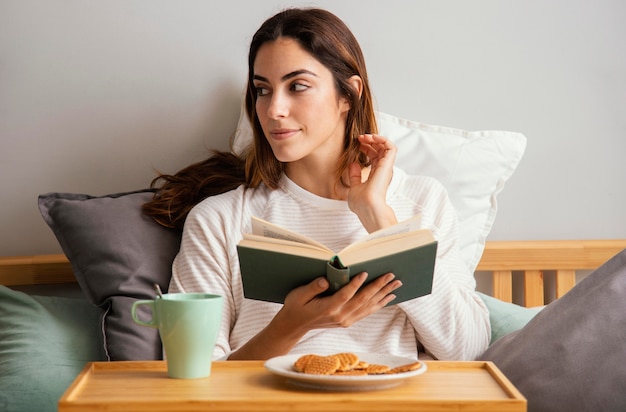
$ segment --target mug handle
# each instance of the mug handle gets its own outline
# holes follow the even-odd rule
[[[150,327],[157,328],[157,323],[154,315],[155,313],[155,309],[154,300],[140,300],[133,303],[131,310],[132,320],[133,318],[134,322],[140,325]],[[151,307],[152,313],[152,318],[148,321],[144,321],[138,318],[136,311],[140,305],[146,305]]]

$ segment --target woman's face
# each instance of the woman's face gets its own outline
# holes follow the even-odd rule
[[[281,38],[275,41],[266,43],[260,47],[254,62],[254,86],[257,90],[256,111],[260,124],[276,158],[282,162],[293,162],[319,159],[324,162],[331,162],[338,159],[343,149],[346,117],[350,104],[343,98],[338,98],[332,73],[294,40],[290,38]]]

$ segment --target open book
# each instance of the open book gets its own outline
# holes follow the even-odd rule
[[[351,277],[362,272],[368,272],[366,284],[381,275],[391,272],[404,284],[393,292],[397,297],[389,304],[395,304],[431,293],[437,246],[437,242],[429,229],[420,229],[421,216],[418,216],[372,233],[336,253],[319,243],[307,237],[252,216],[253,234],[245,234],[237,246],[245,298],[283,303],[286,296],[292,289],[310,282],[319,276],[326,276],[330,284],[329,293],[333,293],[349,282]]]

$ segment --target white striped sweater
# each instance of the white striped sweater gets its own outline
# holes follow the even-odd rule
[[[476,358],[487,348],[490,336],[489,314],[481,299],[475,292],[475,280],[460,258],[458,243],[458,219],[445,190],[436,180],[427,177],[409,176],[396,167],[386,200],[400,221],[422,213],[422,226],[431,228],[439,243],[432,294],[384,308],[346,328],[321,329],[308,332],[290,353],[330,353],[347,351],[366,353],[385,353],[402,356],[426,358],[445,360],[468,360]],[[271,190],[264,186],[254,189],[239,188],[221,195],[209,197],[193,208],[186,221],[180,250],[174,262],[169,292],[208,292],[225,296],[222,323],[213,358],[224,358],[244,344],[266,326],[280,308],[280,304],[244,299],[236,247],[243,234],[251,232],[251,216],[256,216],[308,236],[337,251],[367,234],[356,215],[348,209],[347,202],[319,197],[301,188],[284,176],[279,189]]]

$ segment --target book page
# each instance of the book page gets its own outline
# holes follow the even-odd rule
[[[355,247],[349,246],[337,254],[341,264],[347,267],[359,262],[364,261],[381,258],[401,252],[421,247],[436,242],[430,229],[419,229],[403,233],[401,232],[387,236],[374,238],[367,242],[360,243]]]
[[[244,234],[243,239],[237,244],[240,246],[253,248],[259,250],[263,250],[276,252],[284,254],[291,254],[300,256],[304,256],[317,259],[328,260],[333,256],[333,253],[325,248],[321,248],[315,245],[287,240],[283,239],[260,236],[252,234]]]
[[[420,214],[389,227],[378,230],[353,243],[342,250],[342,252],[358,247],[363,243],[387,237],[409,233],[420,229],[421,221],[421,214]]]
[[[252,231],[254,235],[260,236],[268,238],[280,239],[312,245],[330,252],[333,252],[322,244],[303,235],[297,233],[254,216],[252,216]]]

